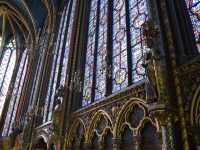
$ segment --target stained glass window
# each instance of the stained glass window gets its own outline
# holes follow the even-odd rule
[[[5,101],[8,90],[10,83],[11,79],[15,64],[16,58],[16,45],[15,40],[11,40],[3,49],[3,55],[2,59],[0,63],[0,104],[1,102],[0,109],[0,116],[2,112],[2,111]]]
[[[94,70],[94,62],[95,44],[96,32],[97,18],[97,14],[98,0],[92,0],[91,3],[90,12],[89,21],[88,38],[87,48],[85,68],[84,82],[83,97],[82,105],[85,106],[91,103],[92,93],[93,80]]]
[[[14,85],[10,101],[6,117],[4,124],[4,126],[2,134],[4,136],[9,135],[12,131],[12,127],[15,120],[17,110],[21,94],[23,86],[25,80],[25,76],[27,68],[27,64],[28,60],[27,50],[25,50],[21,58],[20,63],[17,74]]]
[[[49,83],[47,95],[45,102],[44,109],[43,122],[50,121],[52,117],[52,113],[54,108],[54,103],[56,90],[57,88],[57,84],[60,83],[60,85],[64,84],[66,77],[67,65],[71,39],[73,27],[74,17],[75,16],[76,0],[71,0],[65,8],[64,10],[61,18],[58,36],[53,55],[54,53],[52,68],[52,70]],[[59,72],[61,73],[60,80],[59,82],[58,80],[59,76]],[[62,65],[61,70],[60,69],[60,65]],[[64,45],[64,43],[66,39],[66,43]],[[63,52],[64,49],[64,54]]]
[[[108,4],[107,0],[101,0],[100,3],[99,20],[99,25],[98,30],[99,28],[98,35],[98,41],[97,54],[96,71],[96,78],[95,95],[95,100],[98,100],[105,96],[106,82],[106,71],[107,63],[106,65],[107,49],[107,28],[108,18],[107,20],[108,14]]]
[[[64,84],[66,79],[67,65],[70,48],[71,41],[72,35],[73,26],[75,15],[75,11],[77,0],[74,0],[73,3],[72,9],[69,17],[70,17],[69,25],[68,26],[68,30],[65,32],[67,33],[66,36],[66,40],[65,43],[66,41],[65,45],[64,54],[63,62],[60,64],[62,65],[61,74],[60,85]]]
[[[147,9],[146,0],[130,0],[128,6],[129,4],[129,9],[130,27],[130,32],[131,38],[130,36],[131,41],[131,45],[132,63],[132,77],[133,83],[138,81],[144,78],[144,73],[145,71],[143,67],[141,66],[142,62],[143,55],[147,48],[144,43],[144,39],[142,35],[142,23],[143,25],[146,20],[147,22],[148,17],[148,13]]]
[[[110,4],[105,0],[91,0],[91,5],[89,18],[88,33],[88,39],[86,53],[85,71],[84,78],[83,95],[82,102],[82,106],[86,106],[94,101],[99,100],[105,97],[105,93],[114,93],[123,89],[132,84],[144,79],[145,70],[142,66],[142,61],[145,51],[148,50],[144,43],[144,39],[142,35],[142,26],[148,19],[148,12],[146,2],[146,0],[113,0]],[[108,13],[108,8],[110,8],[112,4],[112,13]],[[112,49],[108,45],[112,43]],[[113,34],[111,36],[108,35],[108,32]],[[112,28],[108,28],[111,26],[108,24],[112,24]],[[109,44],[106,42],[110,40]],[[110,88],[105,88],[108,86]],[[112,91],[105,91],[110,90]]]
[[[60,24],[59,30],[57,44],[56,42],[55,48],[53,54],[54,55],[53,60],[52,69],[51,73],[50,80],[48,88],[47,96],[45,101],[44,112],[43,122],[49,121],[48,116],[51,116],[51,112],[49,111],[50,109],[50,104],[54,103],[53,102],[53,98],[52,100],[53,95],[52,94],[53,90],[55,90],[56,81],[55,83],[54,81],[54,77],[56,73],[56,68],[57,62],[60,57],[61,49],[59,43],[63,44],[64,36],[63,30],[62,30],[64,27],[64,25],[62,24],[66,23],[66,19],[65,15],[67,7],[65,7],[64,12],[62,15],[61,19]]]
[[[126,30],[127,32],[126,19],[126,9],[125,0],[114,0],[113,5],[113,29],[113,54],[112,58],[113,62],[112,66],[113,74],[113,92],[119,91],[120,90],[128,85],[128,76],[127,51],[127,35]]]
[[[186,3],[188,10],[191,20],[193,28],[193,31],[195,35],[195,39],[197,44],[196,44],[199,51],[200,53],[200,1],[198,0],[186,0]]]

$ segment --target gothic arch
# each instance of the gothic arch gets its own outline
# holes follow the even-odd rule
[[[192,100],[191,104],[190,113],[190,121],[192,126],[200,127],[200,85],[195,92],[195,93]]]
[[[139,129],[138,130],[138,134],[140,138],[141,143],[140,144],[140,149],[144,150],[151,149],[158,150],[162,149],[162,138],[158,127],[151,118],[147,117],[142,121],[142,123]]]
[[[104,127],[100,133],[98,134],[101,135],[103,138],[103,136],[108,130],[109,129],[112,133],[113,125],[113,124],[110,116],[105,111],[101,110],[100,110],[96,112],[92,118],[91,121],[90,125],[87,131],[86,138],[86,142],[90,143],[95,132],[98,132],[96,128],[98,128],[98,126],[101,122],[102,118],[105,122]]]
[[[29,41],[31,41],[30,45],[30,49],[33,50],[34,48],[35,40],[35,36],[36,34],[32,28],[30,28],[31,25],[22,13],[9,2],[3,1],[1,1],[0,4],[0,9],[4,8],[2,7],[6,8],[6,13],[8,13],[10,17],[12,17],[14,21],[15,22],[16,22],[18,26],[22,31],[22,32],[25,36],[26,31],[28,32],[27,35],[30,35],[31,40]],[[20,23],[19,21],[20,19]],[[16,20],[17,19],[19,20]]]
[[[155,123],[154,122],[151,118],[147,117],[145,117],[138,129],[138,133],[140,136],[143,129],[144,129],[146,124],[148,123],[153,124],[151,125],[155,127],[158,132],[159,130],[159,128],[157,124]]]
[[[66,149],[70,148],[73,141],[73,139],[76,133],[75,133],[78,128],[80,127],[82,128],[82,132],[81,135],[84,139],[85,137],[85,133],[86,131],[84,121],[83,123],[82,119],[79,118],[74,121],[73,122],[70,127],[68,131],[68,134],[66,135],[65,142],[65,147]]]
[[[142,121],[145,117],[147,114],[146,105],[144,101],[140,99],[136,98],[132,98],[134,99],[130,100],[125,104],[124,105],[119,113],[118,118],[117,116],[116,123],[114,129],[114,137],[116,138],[120,138],[121,136],[121,131],[122,131],[124,127],[128,125],[131,129],[131,127],[130,123],[128,123],[126,118],[130,115],[131,111],[134,111],[134,107],[137,107],[141,109],[142,111],[143,109],[144,114],[140,121],[137,123],[139,123],[136,128],[136,129],[140,126],[141,126]]]

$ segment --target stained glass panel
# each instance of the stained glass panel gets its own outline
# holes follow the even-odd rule
[[[92,4],[91,12],[89,20],[89,26],[88,41],[86,59],[85,75],[83,93],[83,97],[82,106],[85,106],[91,103],[92,96],[94,95],[94,100],[98,100],[104,97],[106,92],[106,82],[112,71],[112,89],[112,93],[122,90],[128,86],[128,73],[130,76],[132,72],[132,83],[142,80],[144,77],[145,71],[142,66],[142,57],[147,48],[144,44],[142,33],[142,24],[148,19],[146,1],[144,0],[116,0],[112,1],[113,9],[112,15],[112,19],[107,19],[108,13],[108,2],[101,0],[91,0]],[[109,38],[107,32],[110,30],[112,30],[112,67],[111,71],[108,65],[111,61],[106,60],[111,57],[107,55],[108,50],[107,47],[107,38]],[[112,29],[110,29],[108,29],[108,22],[112,21]],[[98,1],[100,6],[98,7],[97,6]],[[92,88],[96,88],[95,89],[94,93]],[[100,11],[96,10],[100,7]],[[127,43],[128,40],[131,43]],[[97,84],[94,86],[93,84]]]
[[[0,66],[0,105],[1,103],[0,111],[0,115],[1,115],[5,101],[8,90],[12,76],[15,64],[16,58],[16,49],[15,40],[11,41],[5,46],[4,51],[3,57]]]
[[[54,104],[56,90],[57,86],[58,78],[60,70],[60,65],[62,65],[61,72],[61,78],[59,83],[62,84],[64,84],[66,77],[66,73],[67,67],[68,57],[70,46],[71,36],[72,32],[72,28],[74,19],[76,4],[76,0],[71,0],[67,5],[64,10],[61,19],[59,29],[58,37],[54,51],[54,55],[53,60],[52,69],[50,77],[49,85],[44,107],[44,113],[43,122],[50,121],[52,117],[52,115]],[[63,56],[62,55],[64,45],[65,47],[64,52],[64,56]],[[66,44],[64,44],[65,36],[66,34]],[[62,56],[63,58],[63,60],[62,61]],[[72,7],[71,9],[69,8]]]
[[[196,44],[199,51],[200,53],[200,1],[198,0],[186,0],[186,3],[188,10],[191,20],[193,26],[193,30],[195,35],[195,39],[197,44]]]
[[[73,26],[75,15],[76,6],[77,0],[74,0],[73,3],[72,9],[70,15],[70,19],[67,32],[66,37],[67,35],[66,40],[65,49],[63,62],[62,65],[61,77],[60,84],[64,84],[66,79],[66,75],[68,60],[69,53],[70,49],[70,45],[72,36]]]
[[[107,47],[107,19],[108,13],[107,15],[108,9],[108,4],[107,0],[101,0],[100,3],[99,21],[98,44],[97,53],[96,78],[95,95],[95,100],[98,100],[105,96],[106,82],[106,71],[107,63],[106,65]]]
[[[114,7],[113,14],[113,55],[112,57],[113,63],[112,67],[113,73],[112,77],[113,81],[113,92],[115,92],[120,90],[123,88],[127,87],[128,83],[128,77],[127,50],[127,35],[126,30],[127,32],[126,19],[126,13],[125,0],[114,0],[113,3]]]
[[[91,3],[90,14],[89,21],[88,38],[87,49],[86,58],[85,69],[84,82],[83,95],[82,106],[85,106],[91,103],[92,89],[93,84],[94,66],[94,59],[95,45],[96,31],[97,13],[97,8],[98,0],[92,0]]]
[[[62,29],[60,45],[59,52],[57,57],[57,61],[55,73],[53,84],[53,86],[51,100],[49,108],[48,121],[50,121],[52,117],[52,114],[54,105],[55,95],[57,87],[58,77],[60,65],[63,64],[61,72],[61,81],[63,82],[60,82],[62,85],[65,80],[66,71],[67,67],[68,54],[69,54],[70,43],[72,30],[72,27],[74,19],[74,14],[76,6],[76,0],[71,0],[72,5],[68,4],[68,5],[65,16],[64,24]],[[64,58],[62,63],[61,61],[61,55],[63,50],[64,42],[65,33],[67,33],[66,43],[64,51]],[[70,6],[72,7],[71,11],[69,10]],[[69,25],[68,23],[69,20]],[[69,14],[70,12],[70,16]]]
[[[142,57],[144,53],[147,48],[144,44],[144,39],[142,35],[142,25],[146,20],[147,22],[148,16],[147,9],[146,0],[130,0],[129,3],[129,11],[130,17],[129,15],[130,21],[130,25],[131,43],[132,63],[132,77],[133,83],[134,83],[144,78],[143,76],[145,72],[145,71],[141,65],[142,63]]]

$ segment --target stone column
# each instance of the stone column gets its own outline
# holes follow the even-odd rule
[[[176,114],[172,112],[175,112],[166,107],[166,105],[162,104],[157,104],[155,105],[149,106],[150,115],[155,118],[157,119],[161,129],[162,136],[162,150],[166,150],[170,149],[171,150],[175,150],[173,130],[172,123],[172,117],[176,118]]]

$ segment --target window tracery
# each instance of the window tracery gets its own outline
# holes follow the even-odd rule
[[[142,66],[142,58],[147,48],[144,43],[144,39],[142,35],[142,26],[148,19],[148,12],[147,7],[146,0],[132,0],[128,1],[122,0],[114,0],[111,4],[106,1],[96,0],[91,0],[91,4],[89,20],[88,38],[86,54],[84,81],[83,91],[82,106],[86,106],[94,101],[99,100],[105,97],[105,93],[114,93],[123,89],[132,84],[144,79],[145,70]],[[113,90],[108,92],[106,88],[110,82]],[[109,5],[112,5],[112,14],[108,14],[108,10]],[[112,37],[108,36],[108,31],[112,31]],[[112,28],[108,28],[108,23],[112,23]],[[112,44],[112,49],[108,49],[108,44]],[[107,43],[109,38],[111,38],[112,43]],[[107,81],[111,79],[111,82]]]

